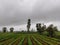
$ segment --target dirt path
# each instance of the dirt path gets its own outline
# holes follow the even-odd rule
[[[27,36],[24,40],[22,45],[28,45],[28,43]]]
[[[41,43],[43,44],[41,45],[49,45],[49,44],[38,38],[36,39]]]
[[[21,40],[19,37],[12,45],[18,45]]]
[[[31,36],[30,38],[31,40],[33,45],[38,45]]]
[[[8,40],[7,40],[3,42],[2,41],[2,45],[7,45],[13,41],[14,39],[13,38]]]

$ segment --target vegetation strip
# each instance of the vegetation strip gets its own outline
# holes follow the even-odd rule
[[[38,40],[40,37],[41,39],[42,40],[47,43],[49,44],[47,45],[51,44],[49,45],[53,45],[54,44],[49,41],[47,41],[47,38],[42,38],[44,37],[40,36],[37,35]],[[33,36],[36,37],[36,35]]]
[[[28,45],[32,45],[32,41],[30,40],[30,36],[28,36]]]
[[[19,38],[11,45],[18,45],[18,44],[21,40],[21,38]]]
[[[18,45],[22,45],[22,44],[24,40],[24,38],[23,38]]]
[[[12,42],[8,45],[11,45],[19,38],[16,39]]]
[[[55,41],[50,38],[40,35],[40,37],[47,38],[47,41],[49,41],[57,45],[60,44],[60,43]]]
[[[60,43],[60,40],[56,39],[57,38],[53,38],[45,36],[43,37],[48,38],[57,43]]]
[[[44,36],[40,35],[39,35],[41,39],[45,40],[45,42],[49,43],[51,45],[56,44],[54,45],[58,45],[52,41],[50,40],[52,39],[48,39],[47,37],[45,38]]]
[[[34,40],[39,44],[37,45],[42,45],[40,42],[36,40],[34,36],[32,36]]]
[[[1,43],[1,45],[8,45],[11,41],[15,40],[13,38],[8,40],[7,40]]]
[[[21,35],[20,35],[16,36],[15,35],[15,40],[10,43],[9,45],[11,45],[18,40],[18,37],[20,38]]]
[[[32,45],[38,45],[38,44],[31,36],[30,38],[32,42]]]
[[[48,43],[42,39],[37,37],[35,37],[38,41],[42,43],[42,45],[49,45],[49,43]]]

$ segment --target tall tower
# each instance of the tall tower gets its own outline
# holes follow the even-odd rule
[[[29,31],[31,24],[31,19],[28,19],[27,26],[27,30],[29,33]]]

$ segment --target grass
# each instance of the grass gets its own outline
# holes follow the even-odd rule
[[[36,33],[0,33],[0,45],[4,44],[4,45],[8,44],[6,45],[11,45],[16,43],[17,41],[17,45],[22,45],[24,41],[25,37],[27,40],[28,45],[33,45],[33,42],[34,41],[36,42],[34,42],[35,44],[34,45],[43,45],[42,42],[46,44],[46,43],[50,45],[58,45],[59,44],[60,45],[60,43],[59,39],[55,38],[48,37],[43,35],[41,35],[35,32]],[[57,34],[59,35],[60,33],[58,32]],[[31,39],[32,38],[33,39],[32,41]],[[7,42],[7,43],[6,44],[6,42]],[[30,38],[30,37],[31,37],[31,38]]]
[[[32,41],[30,40],[30,36],[28,36],[28,45],[32,45]]]

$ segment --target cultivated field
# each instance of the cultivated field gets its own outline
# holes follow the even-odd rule
[[[46,36],[43,36],[39,34],[35,33],[29,33],[31,34],[26,33],[22,34],[24,33],[0,33],[0,45],[60,45],[60,40],[55,38],[51,38]]]

